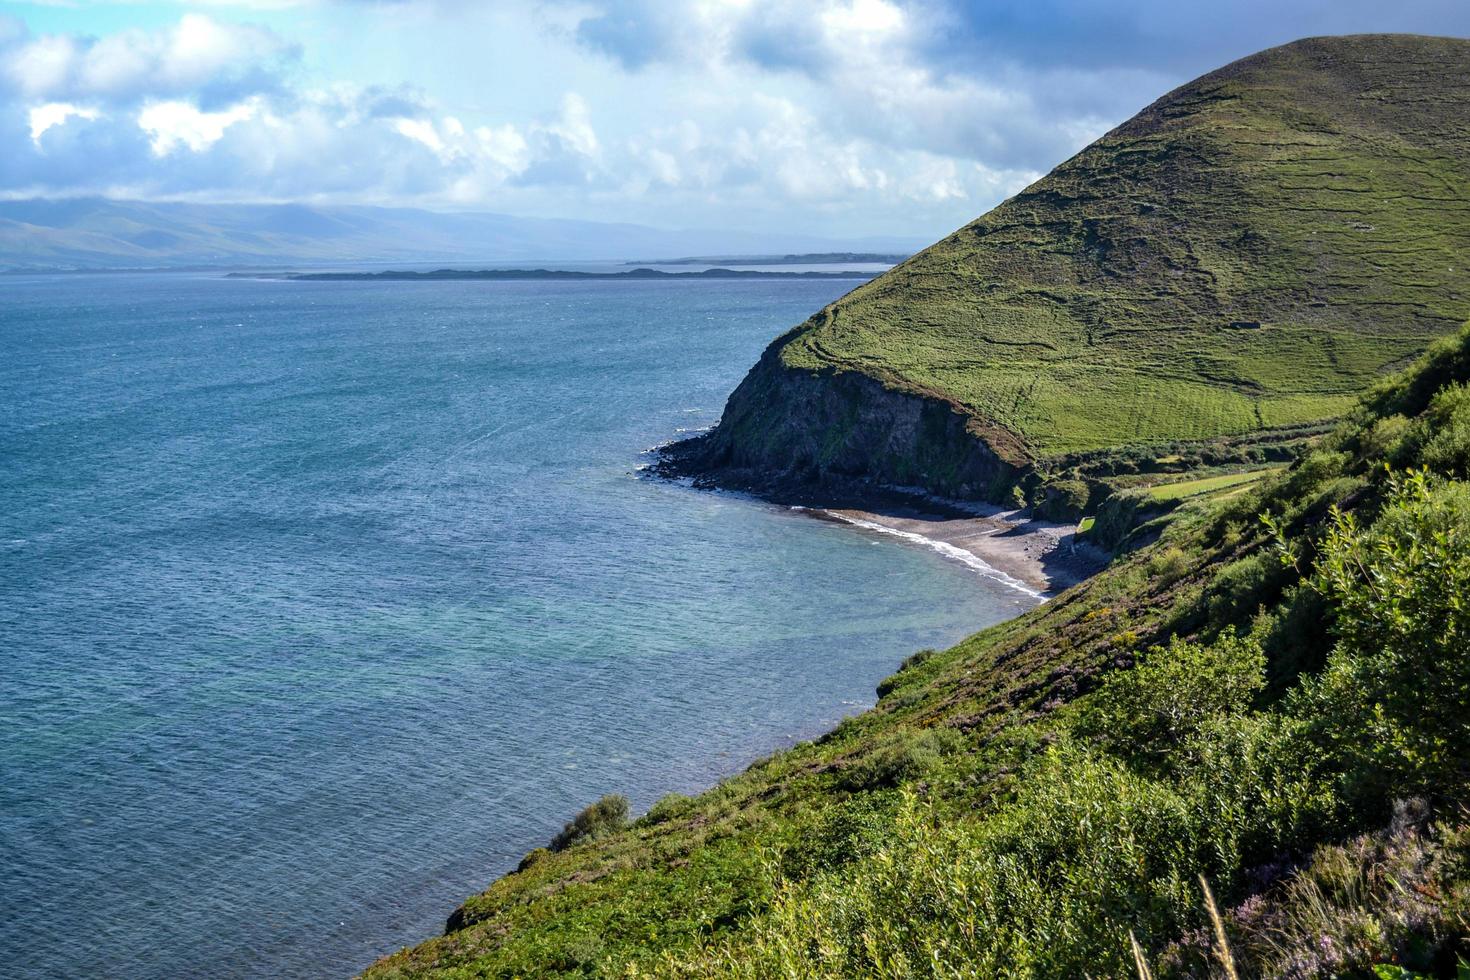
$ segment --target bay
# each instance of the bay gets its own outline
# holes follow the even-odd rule
[[[922,548],[766,504],[642,478],[642,449],[715,422],[727,394],[771,339],[858,281],[294,282],[225,279],[216,274],[6,276],[0,283],[0,947],[8,975],[317,977],[349,974],[381,955],[440,931],[445,916],[604,792],[624,792],[641,811],[667,791],[696,792],[772,750],[815,735],[872,703],[874,684],[915,648],[947,644],[1034,602]]]

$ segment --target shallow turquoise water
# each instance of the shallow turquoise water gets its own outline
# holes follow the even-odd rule
[[[625,791],[640,810],[666,791],[694,791],[871,703],[873,685],[913,648],[948,643],[1033,602],[922,548],[767,505],[639,478],[640,450],[716,420],[724,398],[769,339],[855,282],[283,283],[164,274],[10,278],[0,281],[0,876],[0,952],[7,976],[333,976],[440,930],[445,915],[603,792]]]

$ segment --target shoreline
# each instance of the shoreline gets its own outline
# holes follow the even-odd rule
[[[652,461],[636,469],[644,477],[682,484],[700,491],[733,494],[806,514],[810,518],[846,524],[862,530],[901,538],[967,565],[982,577],[1044,601],[1093,576],[1110,562],[1113,555],[1077,538],[1077,526],[1031,518],[1019,509],[939,497],[920,488],[877,485],[858,481],[814,485],[785,480],[719,479],[689,466],[679,452],[705,436],[697,435],[654,446],[644,452]]]
[[[1077,538],[1077,525],[1050,522],[1027,516],[1023,510],[938,496],[920,487],[886,485],[857,478],[811,482],[745,470],[706,467],[698,454],[715,426],[700,433],[657,445],[645,451],[651,462],[638,470],[649,477],[684,484],[699,490],[733,493],[805,513],[815,519],[841,522],[867,531],[898,536],[969,566],[981,576],[1044,601],[1091,577],[1107,565],[1113,555]]]
[[[1091,545],[1076,541],[1076,526],[1026,518],[1018,511],[995,508],[971,513],[940,513],[935,509],[884,506],[877,508],[803,506],[796,508],[818,519],[840,522],[877,533],[903,538],[967,565],[981,576],[1044,601],[1094,575],[1108,562],[1108,556]]]

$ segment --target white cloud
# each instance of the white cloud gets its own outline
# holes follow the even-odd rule
[[[591,157],[597,154],[599,147],[597,135],[591,123],[590,112],[585,100],[577,93],[568,93],[563,97],[560,118],[542,127],[543,131],[562,140],[575,152]]]
[[[447,149],[445,142],[440,136],[434,122],[428,119],[399,118],[393,121],[393,128],[401,135],[427,147],[437,155],[443,157]]]
[[[156,32],[129,29],[100,39],[58,34],[29,37],[0,50],[0,74],[29,99],[132,99],[144,94],[156,97],[187,94],[215,88],[240,96],[272,86],[279,65],[294,58],[297,50],[268,28],[222,22],[202,14],[186,13],[170,28]]]
[[[26,43],[7,60],[6,73],[26,96],[45,96],[60,93],[66,86],[77,56],[77,46],[71,38],[63,36],[47,36]]]
[[[148,135],[152,151],[157,156],[166,156],[182,146],[198,154],[221,139],[229,127],[255,117],[261,109],[258,100],[248,100],[220,112],[204,112],[187,102],[179,101],[150,102],[137,115],[137,125]]]
[[[872,45],[889,42],[906,32],[908,26],[905,12],[898,6],[885,0],[851,0],[851,2],[828,4],[820,13],[820,19],[828,35],[838,42],[857,43]]]
[[[185,14],[177,27],[163,38],[161,50],[154,55],[158,68],[168,82],[180,88],[192,88],[214,80],[222,70],[239,65],[255,65],[275,57],[287,47],[281,39],[267,29],[246,25],[224,24],[203,15]]]
[[[493,167],[506,174],[517,174],[523,172],[530,164],[530,146],[526,139],[515,126],[507,124],[499,127],[483,126],[474,130],[474,136],[480,155]]]
[[[468,207],[557,216],[585,215],[666,224],[789,227],[795,222],[825,232],[947,230],[1035,178],[1037,165],[1064,155],[1116,119],[1090,111],[1055,111],[1088,81],[1051,74],[1044,89],[1031,74],[946,74],[923,56],[935,26],[908,0],[817,0],[798,6],[763,0],[692,0],[687,6],[645,5],[603,32],[604,45],[633,45],[619,63],[589,53],[575,37],[591,6],[557,7],[554,17],[495,15],[437,0],[326,11],[324,17],[353,17],[353,30],[408,30],[449,50],[477,24],[511,32],[507,41],[484,29],[483,58],[505,43],[536,50],[506,67],[506,94],[465,85],[454,73],[418,58],[425,74],[400,77],[385,68],[368,83],[332,77],[275,31],[190,11],[160,30],[35,36],[0,22],[0,136],[21,149],[0,162],[0,193],[105,194],[219,200],[294,200]],[[659,19],[652,41],[614,31]],[[550,58],[549,81],[511,69]]]
[[[30,137],[35,146],[40,147],[42,135],[52,128],[63,125],[71,118],[80,118],[86,120],[96,120],[99,115],[98,110],[88,107],[81,107],[67,103],[47,103],[30,108],[28,115]]]

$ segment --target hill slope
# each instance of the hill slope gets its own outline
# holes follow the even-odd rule
[[[1245,58],[1171,92],[1012,199],[886,274],[832,304],[774,343],[733,396],[715,433],[673,455],[675,468],[728,483],[755,485],[857,478],[922,487],[956,496],[1000,498],[1020,471],[1075,454],[1127,445],[1196,440],[1319,421],[1341,414],[1364,386],[1470,315],[1464,267],[1470,258],[1470,40],[1387,35],[1308,39]]]
[[[613,803],[588,809],[553,853],[541,850],[452,915],[447,935],[378,962],[368,976],[1008,977],[1134,976],[1130,929],[1159,976],[1218,977],[1216,947],[1197,875],[1206,874],[1220,903],[1241,976],[1367,976],[1370,964],[1394,962],[1448,977],[1470,948],[1470,730],[1470,603],[1470,328],[1438,345],[1416,370],[1380,389],[1289,471],[1187,501],[1159,540],[1043,606],[941,652],[923,651],[879,687],[879,705],[818,740],[775,755],[696,798],[668,797],[628,826]]]
[[[1470,327],[1358,402],[1348,393],[1445,330],[1460,301],[1448,269],[1464,243],[1462,109],[1445,106],[1445,87],[1464,83],[1465,44],[1389,37],[1302,42],[1234,65],[1168,97],[1057,172],[1080,166],[1089,152],[1120,168],[1056,174],[895,273],[861,288],[774,345],[734,397],[719,430],[681,455],[706,473],[770,480],[868,477],[942,489],[1004,487],[1018,469],[1132,439],[1205,438],[1234,430],[1223,422],[1183,427],[1177,399],[1145,397],[1159,388],[1245,398],[1252,406],[1245,428],[1348,414],[1289,470],[1188,481],[1175,510],[1152,523],[1155,541],[1025,616],[975,635],[946,652],[921,651],[880,686],[878,706],[693,798],[671,796],[630,824],[615,798],[584,810],[552,846],[469,900],[449,918],[446,935],[374,964],[368,976],[1136,976],[1130,936],[1157,976],[1221,976],[1223,958],[1199,883],[1205,874],[1223,910],[1221,922],[1240,976],[1365,976],[1387,962],[1452,977],[1459,957],[1470,957]],[[1033,372],[1033,401],[1079,399],[1081,417],[1056,440],[1013,406],[1011,417],[967,407],[957,392],[934,386],[942,364],[956,380],[1000,378],[1023,359]],[[1167,199],[1146,211],[1138,173],[1178,179]],[[1328,145],[1345,159],[1316,172],[1312,191],[1301,145]],[[1336,174],[1358,174],[1372,193],[1352,209]],[[1088,231],[1074,200],[1122,216]],[[1055,338],[1080,336],[1099,368],[1066,355]],[[1418,78],[1411,92],[1387,84],[1442,69],[1445,78]],[[1242,222],[1265,243],[1224,236]],[[1123,400],[1105,399],[1110,378],[1129,390]],[[1376,104],[1389,97],[1403,106],[1400,119]]]

